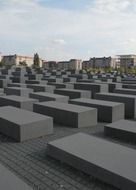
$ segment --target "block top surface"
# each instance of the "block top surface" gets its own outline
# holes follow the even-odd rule
[[[14,189],[23,190],[32,190],[32,188],[25,183],[19,178],[16,176],[10,171],[2,165],[0,163],[0,186],[2,190],[16,190]]]
[[[91,92],[86,90],[84,90],[72,89],[62,88],[58,88],[60,89],[56,89],[56,91],[60,91],[69,92],[80,92],[78,93],[83,92]]]
[[[27,84],[27,86],[38,87],[53,87],[51,85],[43,84]]]
[[[109,124],[108,124],[104,127],[109,127],[115,129],[119,129],[125,131],[132,132],[136,133],[136,121],[124,120],[120,120],[113,123]]]
[[[76,84],[84,85],[95,86],[99,86],[104,85],[106,84],[95,83],[83,82],[78,82],[73,84],[77,85]]]
[[[111,142],[105,140],[100,138],[91,136],[87,134],[82,133],[78,133],[73,135],[47,143],[50,145],[65,152],[84,160],[111,172],[126,178],[135,182],[136,182],[136,165],[134,164],[136,159],[136,151],[133,149]]]
[[[56,109],[68,111],[78,113],[88,111],[96,109],[94,108],[90,108],[88,107],[75,105],[66,103],[59,102],[53,101],[48,101],[50,102],[45,102],[35,103],[35,105],[38,105],[50,107]]]
[[[104,106],[111,107],[117,106],[122,104],[122,103],[107,101],[99,100],[84,98],[79,98],[70,100],[72,103],[72,101],[75,102],[79,102],[89,104],[100,105]]]
[[[6,95],[8,96],[4,96],[0,97],[2,99],[3,99],[7,100],[5,99],[14,101],[19,102],[25,102],[32,101],[36,101],[38,100],[34,99],[22,96],[10,95]]]
[[[65,98],[63,97],[69,97],[67,96],[56,94],[45,92],[35,92],[30,94],[37,95],[45,97],[59,98],[63,98],[61,97]]]
[[[13,90],[11,89],[18,90],[25,90],[29,91],[32,90],[32,89],[20,87],[6,87],[6,89],[10,89]]]
[[[3,106],[5,107],[0,107],[0,118],[2,118],[8,121],[18,124],[23,124],[21,125],[34,122],[47,119],[48,118],[52,118],[44,115],[43,115],[32,112],[25,110],[10,106]]]

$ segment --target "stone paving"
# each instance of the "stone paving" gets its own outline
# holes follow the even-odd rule
[[[73,129],[65,127],[55,126],[54,130],[54,134],[44,137],[31,140],[21,143],[17,143],[12,139],[0,134],[0,162],[4,165],[28,184],[36,190],[58,190],[62,189],[67,190],[115,190],[117,189],[100,181],[77,170],[65,164],[46,156],[46,148],[47,142],[82,131],[82,132],[98,136],[101,138],[105,138],[103,134],[103,129],[104,123],[99,123],[97,126],[79,129]],[[136,145],[132,144],[125,143],[125,146],[129,146],[136,149]],[[107,140],[111,140],[110,138],[107,138]],[[118,141],[117,142],[118,143],[124,144]],[[116,140],[112,140],[112,141],[116,142]]]

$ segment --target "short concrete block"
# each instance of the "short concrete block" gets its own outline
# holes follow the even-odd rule
[[[30,95],[30,99],[31,98],[39,100],[39,102],[50,101],[55,101],[68,103],[69,98],[70,97],[61,95],[45,92],[36,92],[34,93],[30,93],[29,97]]]
[[[123,84],[122,86],[123,88],[132,89],[136,89],[136,84]]]
[[[19,87],[26,88],[28,86],[26,84],[22,83],[10,83],[6,86],[11,87]]]
[[[60,102],[51,101],[49,102],[35,103],[34,106],[34,112],[47,115],[53,117],[55,123],[75,128],[86,127],[93,126],[97,124],[97,110],[94,108],[86,108],[88,107],[74,105]]]
[[[48,85],[36,84],[32,84],[34,85],[27,85],[27,87],[33,89],[34,92],[46,92],[53,93],[55,88],[54,86]]]
[[[100,92],[108,92],[108,84],[104,84],[90,83],[74,83],[74,87],[75,89],[86,90],[90,90],[92,93],[92,97],[94,97],[94,94]]]
[[[4,93],[7,95],[13,95],[22,96],[29,97],[29,93],[32,93],[33,91],[33,90],[28,88],[14,87],[6,87],[8,88],[4,88]]]
[[[130,142],[136,142],[136,121],[124,120],[120,120],[118,121],[117,121],[113,123],[109,124],[104,127],[104,131],[105,135],[110,137],[117,138],[121,140],[129,141]]]
[[[102,139],[88,135],[88,134],[79,133],[53,141],[48,143],[47,150],[47,155],[48,155],[75,168],[104,182],[114,186],[119,189],[124,190],[136,190],[136,165],[134,164],[136,159],[136,152],[134,149],[115,143]]]
[[[122,88],[118,88],[113,91],[116,93],[125,94],[136,95],[136,89],[128,89]]]
[[[95,94],[94,98],[97,99],[107,101],[117,102],[124,103],[125,105],[125,118],[136,118],[136,96],[132,95],[128,95],[115,93],[99,93]]]
[[[70,99],[81,98],[91,98],[91,92],[86,90],[81,90],[69,89],[63,88],[65,89],[61,88],[63,89],[55,89],[54,92],[56,94],[64,95],[69,96]]]
[[[0,108],[0,132],[15,139],[15,140],[20,142],[31,139],[36,138],[50,134],[52,134],[53,130],[53,119],[50,117],[45,116],[40,114],[35,113],[25,110],[9,106],[5,106]]]
[[[93,99],[80,98],[78,99],[70,100],[69,102],[72,104],[86,106],[86,107],[90,107],[97,108],[98,114],[98,121],[105,122],[113,122],[124,118],[124,105],[123,103],[119,103],[108,101],[97,100]]]
[[[4,88],[7,87],[8,80],[6,79],[0,79],[0,88]]]
[[[0,106],[11,106],[16,107],[30,111],[33,111],[33,104],[39,101],[37,99],[33,99],[21,96],[11,95],[7,95],[9,96],[0,96]]]

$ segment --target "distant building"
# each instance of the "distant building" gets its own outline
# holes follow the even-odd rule
[[[58,61],[60,62],[52,61],[47,61],[43,62],[43,67],[47,69],[53,69],[68,70],[81,70],[82,68],[82,60],[76,59],[72,59],[68,61]]]
[[[78,59],[71,59],[69,62],[69,67],[68,65],[69,68],[67,69],[72,70],[82,70],[82,60]]]
[[[42,65],[44,67],[42,68],[53,70],[53,69],[57,69],[58,65],[57,67],[57,62],[55,61],[44,61]]]
[[[73,70],[81,70],[82,68],[82,60],[78,59],[72,59],[68,61],[61,61],[57,63],[58,65],[58,69]]]
[[[82,65],[83,69],[96,68],[112,67],[115,68],[116,66],[116,59],[111,57],[92,57],[94,58],[89,58],[91,59],[87,61],[83,61]]]
[[[58,69],[63,70],[68,70],[69,68],[69,61],[60,61],[58,62],[57,63]]]
[[[29,67],[33,65],[33,57],[25,56],[23,56],[15,54],[16,55],[11,55],[3,56],[2,59],[3,63],[4,61],[4,65],[9,66],[16,65],[16,66],[20,64],[21,62],[25,62]],[[40,66],[42,66],[42,61],[40,58]]]
[[[127,68],[130,67],[136,66],[136,55],[132,54],[128,55],[117,55],[116,58],[116,63],[117,67]]]

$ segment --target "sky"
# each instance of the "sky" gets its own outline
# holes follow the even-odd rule
[[[112,56],[120,54],[136,54],[136,0],[0,0],[0,51],[3,55],[14,54],[33,56],[33,54],[37,52],[43,60],[68,60],[72,58],[87,60],[91,57],[100,56]]]

